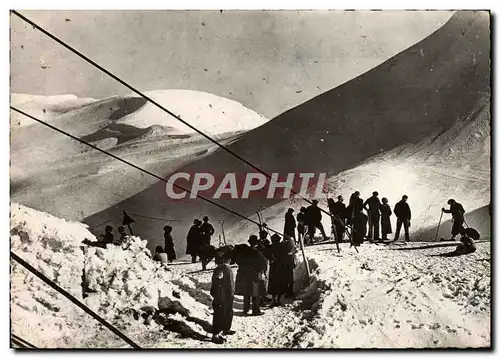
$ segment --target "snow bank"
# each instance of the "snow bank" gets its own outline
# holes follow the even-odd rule
[[[436,254],[454,250],[454,247],[419,248],[412,244],[401,248],[414,250],[393,250],[369,244],[362,245],[357,253],[343,245],[342,255],[333,254],[334,247],[324,245],[308,248],[308,254],[319,266],[317,272],[318,290],[317,313],[310,323],[310,329],[298,345],[302,347],[380,348],[485,347],[490,346],[490,307],[491,303],[490,268],[490,243],[479,243],[477,251],[473,254],[457,257],[440,257]]]
[[[209,319],[209,312],[206,306],[199,303],[177,285],[172,283],[173,274],[159,263],[152,261],[150,252],[146,247],[147,242],[133,236],[130,247],[126,250],[110,245],[105,249],[82,245],[83,240],[96,240],[84,224],[68,222],[17,204],[11,204],[11,250],[28,262],[50,279],[73,295],[102,317],[133,339],[148,333],[161,331],[162,325],[152,321],[146,327],[136,315],[148,307],[154,311],[162,308],[168,312],[164,317],[172,314],[170,321],[183,321],[201,334],[203,323]],[[11,311],[13,332],[31,342],[38,347],[52,348],[71,347],[122,347],[126,344],[110,332],[103,333],[104,328],[79,308],[28,272],[12,260],[11,273]],[[85,280],[85,299],[83,295],[83,276]]]

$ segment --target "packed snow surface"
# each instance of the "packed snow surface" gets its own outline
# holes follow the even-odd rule
[[[490,347],[491,315],[490,242],[478,242],[476,253],[458,257],[442,257],[437,254],[454,250],[453,243],[414,243],[383,246],[363,243],[358,252],[342,243],[340,255],[331,242],[305,248],[312,274],[311,281],[307,280],[304,262],[299,263],[295,271],[295,300],[285,300],[283,306],[264,310],[265,316],[242,316],[242,297],[236,296],[234,304],[235,314],[232,328],[237,332],[222,346],[210,342],[211,309],[210,284],[214,262],[210,263],[206,271],[200,271],[200,264],[181,259],[166,268],[151,260],[144,241],[134,236],[131,247],[126,250],[117,247],[81,249],[81,240],[96,240],[83,224],[70,222],[15,204],[11,204],[11,250],[20,256],[122,331],[142,347],[211,348],[220,347],[243,348],[359,348]],[[125,343],[13,261],[11,261],[11,300],[12,332],[40,347],[128,347]],[[134,312],[163,309],[163,313],[151,321],[145,316],[134,319]],[[85,299],[82,295],[82,275],[84,267],[90,291]]]

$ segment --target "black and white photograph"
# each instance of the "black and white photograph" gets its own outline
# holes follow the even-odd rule
[[[10,219],[10,348],[16,351],[54,349],[450,349],[492,349],[492,150],[491,131],[492,13],[488,10],[292,10],[213,9],[179,10],[37,10],[9,9],[10,123]]]

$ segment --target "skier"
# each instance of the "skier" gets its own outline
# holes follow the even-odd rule
[[[201,237],[201,246],[208,245],[212,244],[211,243],[211,238],[215,231],[213,227],[209,222],[209,218],[205,215],[203,218],[203,225],[202,223],[200,227]]]
[[[453,199],[449,199],[447,203],[451,206],[449,210],[442,208],[442,212],[447,213],[452,213],[453,223],[451,234],[452,236],[450,240],[453,241],[455,240],[455,236],[462,233],[464,230],[463,226],[464,222],[464,217],[465,211],[462,205]]]
[[[392,233],[392,229],[390,217],[392,215],[392,211],[388,203],[388,199],[384,197],[383,199],[382,197],[382,205],[380,209],[381,217],[382,240],[388,240],[387,235]]]
[[[293,208],[289,208],[285,216],[284,232],[284,236],[288,235],[290,237],[296,240],[295,230],[296,226],[296,222],[294,217],[293,214],[294,210]]]
[[[394,237],[394,242],[398,240],[401,228],[403,225],[405,232],[405,239],[408,243],[410,241],[409,236],[409,228],[411,225],[411,211],[409,206],[407,202],[408,198],[408,195],[403,195],[402,200],[397,203],[394,208],[394,213],[397,218],[395,238]]]
[[[380,211],[381,203],[378,197],[378,192],[374,191],[371,197],[366,200],[363,205],[364,209],[367,210],[369,218],[369,224],[368,235],[370,240],[379,241],[379,235],[380,231],[379,227],[380,215]]]
[[[192,263],[195,263],[200,250],[201,242],[201,233],[200,229],[201,221],[195,218],[193,224],[190,229],[187,236],[187,243],[186,254],[191,255],[192,259]]]
[[[285,236],[281,243],[283,255],[283,279],[285,283],[285,297],[289,298],[293,297],[294,292],[293,288],[294,284],[294,280],[295,256],[297,249],[293,240],[289,237]]]
[[[461,234],[460,241],[457,246],[455,250],[451,252],[439,254],[435,256],[451,257],[463,255],[473,253],[476,251],[476,248],[474,240],[471,237],[470,238],[464,230]]]
[[[333,219],[332,219],[334,224],[333,227],[334,235],[336,235],[336,239],[339,243],[343,242],[345,231],[346,207],[346,206],[343,202],[343,196],[339,195],[336,202],[333,203],[332,211]]]
[[[167,225],[163,227],[164,231],[164,250],[168,257],[169,264],[170,263],[171,263],[176,259],[176,255],[174,245],[173,239],[171,234],[172,230],[172,226]]]
[[[233,273],[229,265],[231,259],[229,255],[225,255],[220,251],[218,250],[215,255],[215,262],[217,266],[214,271],[212,277],[212,281],[210,293],[213,298],[212,305],[214,311],[213,316],[212,342],[219,344],[224,343],[225,339],[221,335],[230,335],[236,333],[229,328],[231,328],[233,317],[233,306],[235,287]]]
[[[322,235],[324,240],[327,240],[327,237],[321,222],[322,218],[321,210],[318,206],[318,200],[314,199],[311,204],[306,210],[306,221],[309,226],[309,231],[308,231],[310,243],[312,244],[314,240],[314,235],[317,227],[319,229]]]

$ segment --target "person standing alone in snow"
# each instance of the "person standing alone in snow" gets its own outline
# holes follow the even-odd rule
[[[369,221],[368,235],[370,240],[379,241],[379,234],[380,230],[379,227],[380,215],[380,211],[381,203],[378,197],[378,192],[374,191],[371,197],[364,202],[363,206],[368,213]]]
[[[408,196],[403,194],[402,200],[397,203],[394,208],[394,213],[397,217],[396,230],[394,241],[398,241],[401,228],[403,225],[405,232],[405,239],[408,243],[410,241],[409,236],[409,228],[411,225],[411,211],[409,206],[407,202]]]
[[[464,217],[465,211],[462,205],[453,199],[449,199],[447,203],[451,206],[449,210],[442,208],[442,212],[447,213],[452,213],[453,223],[451,234],[452,236],[451,241],[455,241],[455,236],[464,232],[463,223],[464,225]]]
[[[387,235],[392,233],[392,229],[390,217],[392,215],[392,211],[388,203],[388,199],[384,197],[383,199],[382,197],[382,204],[380,209],[381,217],[382,240],[388,240]]]
[[[214,270],[212,277],[212,283],[210,293],[213,298],[212,305],[214,311],[213,315],[212,342],[219,344],[224,343],[225,339],[222,335],[228,335],[236,333],[230,330],[233,318],[233,305],[235,288],[233,272],[229,266],[231,259],[229,255],[224,255],[219,249],[215,255],[215,262],[217,266]]]

